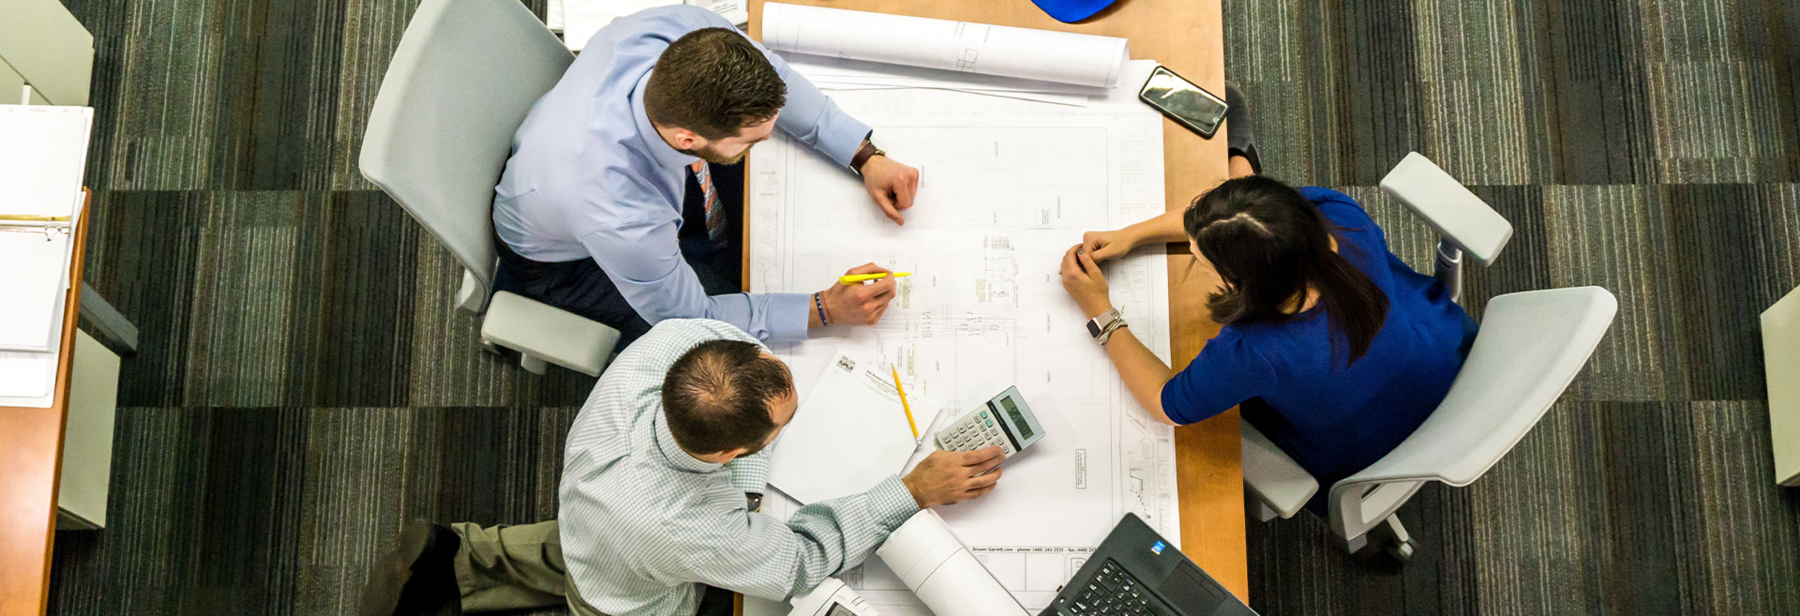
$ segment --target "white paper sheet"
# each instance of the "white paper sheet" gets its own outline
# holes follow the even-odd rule
[[[579,52],[598,30],[620,17],[653,7],[684,4],[683,0],[561,0],[560,22],[564,35],[565,46],[572,51]]]
[[[0,216],[74,217],[79,207],[92,110],[84,107],[0,106]],[[71,256],[67,223],[53,223],[60,229],[51,231],[8,225],[0,228],[0,351],[47,351],[60,331],[61,315],[57,308]]]
[[[1005,463],[1000,487],[981,499],[945,508],[941,514],[987,568],[1029,609],[1046,605],[1126,510],[1137,513],[1167,537],[1179,538],[1172,430],[1154,421],[1130,397],[1102,352],[1083,330],[1083,320],[1062,290],[1056,269],[1062,253],[1088,229],[1117,228],[1163,212],[1162,118],[1121,87],[1082,109],[932,90],[850,91],[833,95],[841,107],[874,126],[885,150],[924,171],[920,195],[903,228],[881,219],[857,182],[808,149],[779,139],[751,151],[752,291],[811,288],[848,267],[869,261],[913,271],[879,327],[835,330],[805,343],[775,346],[807,388],[828,354],[843,350],[900,364],[904,378],[921,380],[922,392],[965,410],[1016,384],[1046,427],[1046,438]],[[1113,294],[1140,337],[1167,359],[1167,261],[1158,254],[1139,254],[1107,266]],[[842,577],[888,616],[929,615],[892,573],[873,561]],[[763,504],[771,515],[783,516],[799,505],[772,491]],[[746,602],[747,616],[784,615],[777,602]],[[1126,80],[1143,80],[1156,63],[1143,61],[1128,64]]]
[[[772,451],[769,484],[806,504],[863,492],[905,467],[918,445],[896,389],[889,366],[858,355],[836,355],[804,397],[795,416]],[[922,431],[939,411],[934,403],[909,391],[908,400]]]
[[[90,107],[0,105],[0,215],[68,215],[70,208],[69,195],[81,191],[92,115]]]
[[[929,69],[796,54],[790,54],[789,65],[822,90],[831,92],[854,90],[909,88],[918,89],[936,89],[1073,106],[1087,106],[1090,96],[1105,96],[1105,89],[964,73],[949,73]]]
[[[49,350],[42,352],[14,351],[0,351],[0,407],[48,408],[52,405],[56,372],[61,352],[61,338],[59,334],[51,340]],[[55,312],[60,316],[65,309],[65,299],[59,299],[55,304]]]
[[[0,351],[45,351],[60,331],[61,314],[55,308],[64,285],[70,254],[70,235],[64,232],[0,231],[0,261],[6,271],[0,273],[0,329]]]
[[[1127,39],[856,11],[767,3],[763,10],[763,43],[775,51],[832,57],[1105,88],[1117,86],[1129,53]]]
[[[55,316],[53,332],[44,351],[0,351],[0,406],[35,408],[47,408],[53,404],[56,372],[61,352],[61,329],[66,308],[67,293],[70,283],[68,261],[65,255],[64,264],[56,278],[53,309],[49,312]],[[78,221],[80,216],[82,199],[77,199],[72,215]],[[0,238],[12,233],[0,233]]]

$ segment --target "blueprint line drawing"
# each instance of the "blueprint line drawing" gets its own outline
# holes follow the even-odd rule
[[[898,280],[896,296],[878,326],[830,329],[805,342],[771,345],[792,369],[803,396],[837,353],[893,365],[912,392],[946,405],[930,412],[957,415],[1016,385],[1045,426],[1044,439],[1006,461],[1000,486],[984,497],[938,510],[952,530],[1027,609],[1042,609],[1124,514],[1134,512],[1172,541],[1180,541],[1172,429],[1151,418],[1132,398],[1104,353],[1085,330],[1086,319],[1061,287],[1060,258],[1087,230],[1119,228],[1162,211],[1161,118],[1151,114],[961,116],[861,115],[893,158],[922,169],[921,185],[905,226],[894,226],[871,205],[860,181],[810,149],[781,137],[753,149],[749,165],[750,275],[751,292],[811,292],[851,267],[869,262],[914,275]],[[1105,264],[1113,298],[1140,339],[1168,360],[1167,258],[1146,252]],[[891,572],[873,560],[843,577],[885,614],[929,616]],[[771,515],[786,516],[799,505],[776,493],[764,505]]]

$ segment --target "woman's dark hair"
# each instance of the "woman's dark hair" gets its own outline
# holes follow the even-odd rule
[[[1365,355],[1386,319],[1389,298],[1362,272],[1332,249],[1331,240],[1336,228],[1300,192],[1280,181],[1260,176],[1248,176],[1227,181],[1197,198],[1184,213],[1184,229],[1225,282],[1224,292],[1211,295],[1208,304],[1214,320],[1220,324],[1285,322],[1298,316],[1283,309],[1305,300],[1308,287],[1316,289],[1330,320],[1332,332],[1342,332],[1350,347],[1346,365]],[[1330,341],[1335,355],[1341,347],[1335,334]],[[1340,240],[1343,249],[1354,250],[1355,246]]]

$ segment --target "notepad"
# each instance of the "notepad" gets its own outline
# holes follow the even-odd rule
[[[914,438],[888,366],[839,353],[807,395],[771,452],[770,484],[805,505],[864,492],[904,468],[920,442]],[[940,407],[916,396],[908,398],[914,413],[922,413],[919,420],[928,422]]]

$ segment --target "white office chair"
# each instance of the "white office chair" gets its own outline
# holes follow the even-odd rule
[[[494,190],[510,151],[513,135],[533,104],[559,80],[574,58],[561,42],[517,0],[423,0],[404,33],[372,109],[359,161],[362,174],[381,188],[457,256],[466,269],[454,307],[478,316],[485,312],[481,338],[491,351],[503,346],[520,352],[523,367],[541,375],[550,362],[594,376],[603,370],[619,338],[619,332],[598,322],[509,293],[491,291],[497,264],[491,215]]]
[[[1404,563],[1413,553],[1412,541],[1394,513],[1428,480],[1466,487],[1494,465],[1532,428],[1584,366],[1617,312],[1616,298],[1598,286],[1511,293],[1488,301],[1481,329],[1446,398],[1414,433],[1378,462],[1329,488],[1329,526],[1348,552],[1361,551],[1371,530],[1384,525],[1391,538],[1387,552]],[[1436,275],[1455,295],[1460,293],[1462,257],[1465,253],[1485,265],[1497,257],[1511,235],[1511,224],[1425,157],[1413,152],[1382,180],[1382,187],[1441,233]],[[1245,487],[1258,504],[1261,521],[1294,516],[1320,488],[1316,480],[1246,421],[1242,426]]]

